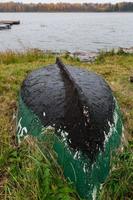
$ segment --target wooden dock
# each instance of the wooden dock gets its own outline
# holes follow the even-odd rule
[[[9,24],[0,24],[0,30],[2,30],[11,29],[11,25]]]
[[[1,19],[0,24],[4,24],[15,25],[19,25],[20,23],[20,21],[16,21],[6,20],[2,20]]]

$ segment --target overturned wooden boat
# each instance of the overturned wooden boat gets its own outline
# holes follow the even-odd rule
[[[40,139],[45,140],[49,137],[52,142],[53,147],[58,156],[58,162],[62,167],[65,177],[72,181],[77,189],[78,192],[81,197],[87,200],[95,199],[101,186],[104,182],[109,173],[110,167],[110,161],[112,152],[116,150],[121,145],[122,127],[122,123],[119,108],[115,98],[112,93],[111,89],[102,77],[92,72],[64,64],[57,58],[56,64],[38,69],[29,74],[23,83],[20,91],[17,124],[17,138],[19,142],[29,135],[31,135]],[[47,130],[50,126],[53,130],[52,134],[47,134]]]
[[[8,24],[0,24],[0,30],[11,29],[11,26]]]
[[[19,25],[20,23],[20,21],[16,21],[8,20],[2,20],[1,19],[0,24],[4,24],[15,25]]]

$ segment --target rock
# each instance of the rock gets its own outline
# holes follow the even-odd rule
[[[71,55],[69,56],[77,58],[81,61],[84,62],[93,62],[96,58],[98,55],[98,53],[96,52],[90,52],[80,51],[76,51],[78,52],[71,53]]]
[[[122,48],[122,50],[126,53],[131,53],[132,55],[133,51],[133,47],[129,47],[131,48]]]
[[[120,48],[115,48],[114,51],[114,53],[118,53],[121,52],[131,54],[133,53],[133,47],[128,48],[118,47]]]

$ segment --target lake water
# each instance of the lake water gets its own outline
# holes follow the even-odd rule
[[[4,30],[0,31],[0,51],[4,51],[8,49],[17,50],[21,50],[29,48],[39,48],[44,50],[61,51],[67,50],[72,52],[81,50],[82,51],[96,51],[100,49],[108,49],[120,47],[129,47],[133,46],[133,13],[0,13],[0,20],[20,20],[22,24],[13,26],[11,30]]]

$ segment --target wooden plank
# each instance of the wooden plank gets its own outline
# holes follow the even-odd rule
[[[20,24],[20,21],[16,21],[6,20],[2,20],[1,19],[0,24],[7,24],[12,25],[16,25]]]

